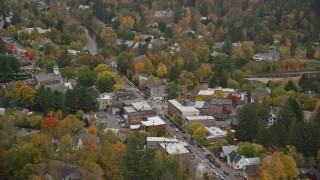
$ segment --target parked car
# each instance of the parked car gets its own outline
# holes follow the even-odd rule
[[[185,133],[185,130],[181,128],[180,131],[183,133]]]
[[[218,168],[222,167],[221,166],[219,163],[215,162],[214,165]]]
[[[195,145],[199,148],[202,148],[202,145],[199,144]]]
[[[171,127],[175,127],[174,126],[171,122],[170,125]]]
[[[179,132],[179,129],[178,128],[174,128],[176,132]]]
[[[228,175],[230,174],[226,171],[224,171],[225,176],[226,175]]]
[[[182,137],[186,140],[187,140],[187,137],[185,136]]]
[[[210,164],[210,167],[214,169],[216,167],[212,164]]]

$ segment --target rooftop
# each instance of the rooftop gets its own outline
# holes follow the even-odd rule
[[[147,137],[147,142],[180,142],[174,137]]]
[[[207,138],[214,138],[223,137],[227,135],[227,132],[217,127],[205,127],[209,135],[207,135]]]
[[[165,85],[161,85],[163,86],[159,86],[151,88],[150,93],[153,93],[155,95],[162,95],[167,94],[166,87]]]
[[[174,99],[168,101],[170,102],[170,103],[181,111],[183,115],[183,112],[190,112],[195,113],[191,115],[199,115],[199,109],[198,111],[195,107],[191,106],[182,106],[179,102]]]
[[[190,121],[195,120],[214,120],[214,117],[210,116],[186,116],[184,117],[188,120],[192,120]]]
[[[135,102],[131,104],[134,109],[138,111],[152,110],[153,108],[149,105],[151,104],[149,104],[145,101],[141,101],[143,102]]]
[[[154,126],[166,124],[159,116],[154,116],[156,117],[149,117],[148,116],[147,121],[141,121],[141,123],[145,126],[151,126],[155,125]]]
[[[62,77],[60,73],[59,74],[49,73],[47,74],[45,74],[35,75],[35,77],[38,83],[39,82],[44,82],[56,80],[61,81],[62,79]]]
[[[232,104],[232,100],[230,99],[212,99],[210,103],[211,104]]]
[[[171,155],[175,155],[188,154],[189,152],[190,151],[186,149],[183,145],[184,144],[176,143],[159,143],[162,148],[169,154]]]

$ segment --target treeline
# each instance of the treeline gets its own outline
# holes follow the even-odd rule
[[[62,110],[64,114],[74,113],[78,110],[82,110],[86,112],[91,111],[97,108],[97,103],[96,99],[98,96],[97,92],[87,87],[77,85],[73,89],[69,89],[64,95],[62,92],[54,91],[48,88],[47,89],[43,86],[36,90],[35,96],[35,100],[34,109],[40,112],[46,113],[52,110],[56,111],[58,110]]]
[[[237,126],[236,137],[239,141],[244,141],[255,142],[264,145],[267,149],[274,150],[284,148],[288,145],[295,146],[298,152],[301,152],[304,156],[308,157],[312,156],[315,157],[320,147],[320,113],[318,112],[311,122],[304,122],[303,113],[299,102],[293,97],[289,97],[284,106],[280,111],[276,123],[269,127],[266,126],[266,121],[271,107],[265,102],[261,103],[255,102],[251,104],[245,105],[239,114],[239,126]]]

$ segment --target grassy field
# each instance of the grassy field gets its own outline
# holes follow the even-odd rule
[[[312,62],[308,62],[308,66],[303,70],[306,71],[319,71],[320,69],[320,63]]]
[[[250,81],[249,84],[249,86],[253,89],[259,89],[267,87],[266,86],[266,84],[261,82],[254,81]]]

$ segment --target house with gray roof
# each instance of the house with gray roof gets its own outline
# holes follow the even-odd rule
[[[71,168],[63,169],[60,171],[60,175],[62,180],[80,180],[82,179],[81,176],[79,169],[77,167],[73,167]]]
[[[62,82],[62,77],[60,73],[59,74],[58,66],[54,66],[54,70],[53,73],[44,74],[36,75],[35,74],[35,78],[37,83],[36,89],[40,87],[42,85],[48,85],[61,84]]]
[[[279,60],[279,54],[277,50],[277,47],[275,46],[269,46],[269,51],[265,53],[260,53],[256,54],[253,56],[253,60],[258,61],[275,61]]]
[[[224,158],[228,156],[232,151],[237,151],[238,147],[239,146],[234,145],[231,145],[227,146],[222,146],[220,152],[219,156],[222,158]]]

